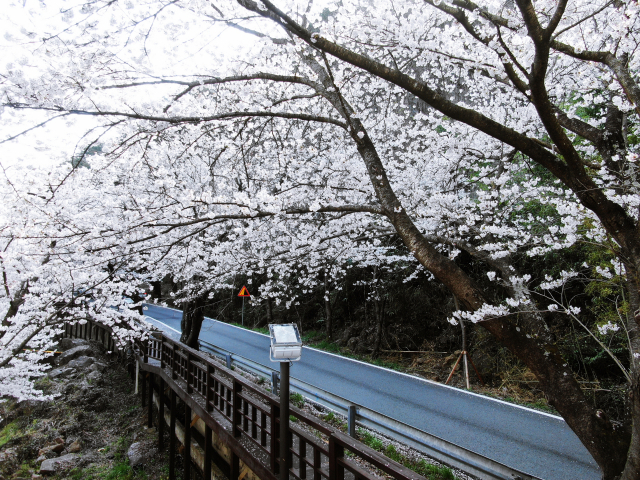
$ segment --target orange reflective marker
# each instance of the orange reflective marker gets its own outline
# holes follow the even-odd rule
[[[238,295],[239,297],[243,297],[242,312],[242,324],[244,327],[244,301],[245,297],[249,297],[251,296],[246,286],[243,286]]]

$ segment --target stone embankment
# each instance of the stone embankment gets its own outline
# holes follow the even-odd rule
[[[110,478],[145,478],[150,480],[168,478],[166,451],[158,453],[156,448],[157,434],[154,429],[147,429],[145,412],[140,405],[140,398],[134,394],[134,384],[121,360],[110,354],[100,344],[84,340],[65,338],[60,343],[59,348],[63,353],[55,357],[52,369],[36,383],[46,394],[55,397],[52,401],[6,402],[0,403],[0,480],[79,479],[86,480]]]

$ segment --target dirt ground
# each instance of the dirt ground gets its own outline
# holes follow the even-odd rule
[[[51,479],[94,480],[158,480],[168,478],[168,456],[166,450],[149,459],[141,468],[134,470],[128,465],[127,450],[134,441],[157,441],[157,432],[146,430],[146,410],[141,407],[140,397],[134,394],[134,385],[122,360],[114,355],[107,355],[99,344],[91,344],[91,350],[77,360],[75,368],[56,368],[37,382],[46,394],[56,397],[51,401],[28,401],[18,402],[6,400],[0,404],[0,480],[41,479],[40,469],[46,459],[60,458],[70,454],[72,460],[61,465],[58,471],[45,477]]]

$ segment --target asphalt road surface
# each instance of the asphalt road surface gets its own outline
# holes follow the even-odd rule
[[[444,439],[523,472],[548,480],[599,480],[600,472],[595,462],[577,437],[561,418],[422,379],[316,350],[304,346],[301,360],[291,366],[291,376]],[[200,339],[274,369],[274,364],[269,361],[269,337],[206,318],[201,329]],[[180,332],[180,311],[148,304],[145,314],[174,329]]]

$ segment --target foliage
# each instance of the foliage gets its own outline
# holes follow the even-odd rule
[[[20,431],[20,427],[17,421],[13,421],[4,427],[0,433],[0,447],[4,446],[7,443],[13,439]]]
[[[294,392],[290,394],[290,402],[298,408],[303,408],[305,403],[305,399],[304,398],[300,393]]]
[[[422,475],[429,480],[455,480],[455,476],[450,468],[427,463],[424,459],[416,461],[398,452],[394,445],[390,444],[385,447],[382,441],[369,432],[361,429],[358,432],[358,439],[366,445],[384,454],[389,458]]]
[[[501,339],[530,371],[546,372],[545,392],[611,479],[622,473],[627,453],[610,439],[622,435],[608,422],[611,435],[592,436],[584,426],[600,416],[586,401],[568,361],[557,354],[552,332],[574,324],[614,363],[630,386],[640,367],[640,340],[621,335],[637,327],[638,287],[633,281],[640,269],[637,209],[640,204],[637,131],[640,95],[636,81],[640,11],[636,2],[514,2],[401,1],[308,3],[241,0],[215,5],[200,0],[130,3],[124,16],[119,1],[91,0],[62,9],[48,2],[31,5],[13,0],[2,14],[6,25],[2,90],[2,125],[11,125],[31,111],[43,112],[45,123],[79,116],[96,120],[71,160],[47,169],[3,168],[0,221],[3,280],[0,364],[0,394],[33,399],[43,395],[32,387],[63,322],[97,321],[113,328],[119,345],[144,335],[141,313],[128,307],[124,295],[139,302],[147,285],[171,278],[170,297],[174,306],[204,296],[228,311],[237,300],[234,291],[241,277],[253,292],[249,307],[274,305],[302,324],[304,298],[310,295],[330,338],[334,311],[349,311],[347,290],[361,289],[358,336],[372,339],[372,354],[379,351],[386,320],[401,318],[403,305],[390,302],[399,286],[418,280],[442,282],[456,306],[449,321],[479,324]],[[586,318],[584,299],[574,297],[575,282],[587,283],[592,301]],[[227,28],[236,30],[236,49],[220,48]],[[316,343],[325,348],[339,348],[324,338]],[[577,252],[582,245],[594,246],[594,252]],[[210,31],[213,35],[192,36],[194,31]]]

